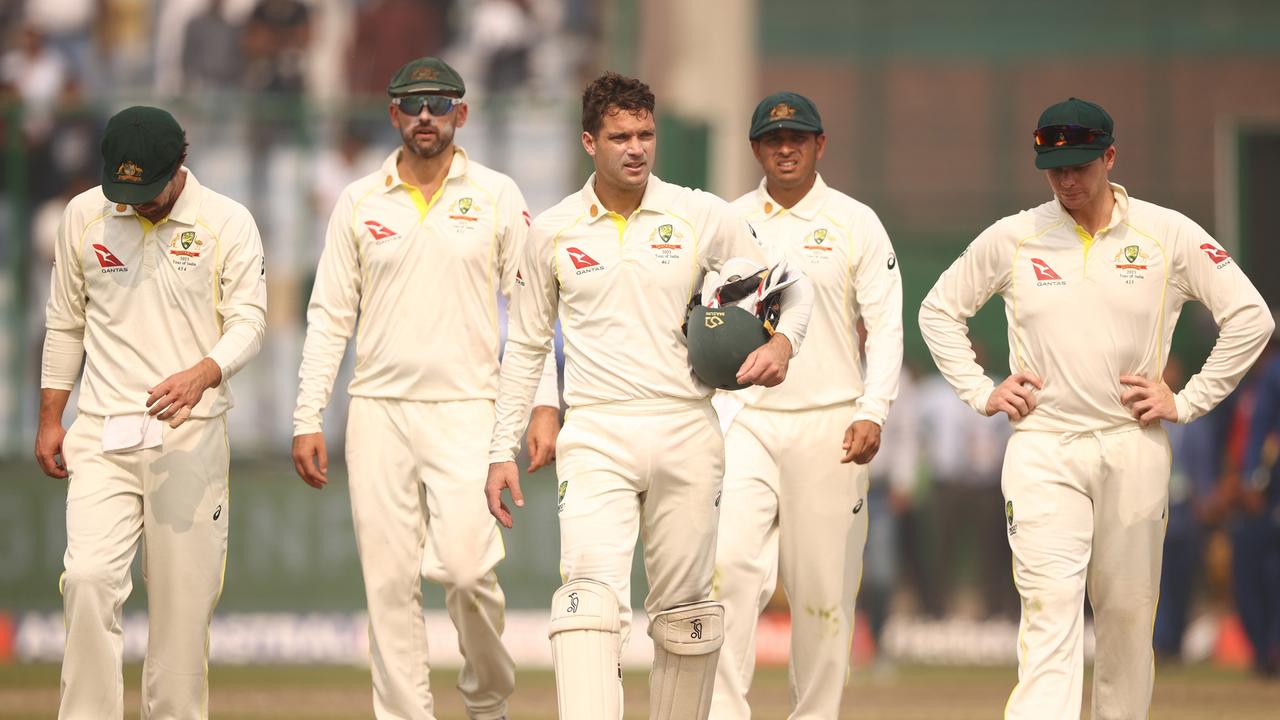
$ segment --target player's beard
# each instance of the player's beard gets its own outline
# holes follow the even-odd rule
[[[414,154],[424,159],[434,158],[439,155],[452,144],[455,130],[452,123],[432,122],[429,126],[420,122],[416,122],[410,127],[401,130],[402,139],[405,147]],[[435,132],[434,137],[419,137],[416,132],[427,127]]]

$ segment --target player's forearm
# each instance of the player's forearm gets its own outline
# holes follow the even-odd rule
[[[265,312],[247,314],[242,318],[224,325],[223,334],[207,355],[208,359],[217,365],[221,375],[220,380],[224,380],[236,374],[251,359],[259,352],[265,332]]]
[[[535,407],[549,407],[560,408],[560,397],[558,383],[558,376],[555,351],[548,351],[545,356],[542,372],[533,401]]]
[[[1239,308],[1228,316],[1218,319],[1220,331],[1213,349],[1202,368],[1175,397],[1179,423],[1188,423],[1213,409],[1236,387],[1240,380],[1258,358],[1274,331],[1274,321],[1261,297],[1255,290],[1256,300]]]
[[[783,290],[780,295],[780,313],[777,331],[785,336],[790,341],[792,357],[798,354],[805,337],[812,312],[815,296],[813,285],[809,278],[802,275],[799,280]]]
[[[994,388],[994,384],[978,363],[967,333],[967,326],[964,319],[948,311],[938,303],[935,289],[925,300],[918,314],[919,327],[939,371],[955,390],[961,399],[980,413],[985,414],[986,403]]]
[[[73,329],[47,328],[42,354],[41,387],[59,390],[70,391],[79,377],[84,353],[83,327]]]
[[[337,373],[350,336],[334,331],[326,331],[321,325],[311,323],[304,341],[302,360],[299,371],[299,387],[294,416],[294,435],[315,433],[322,430],[322,413],[330,398]]]
[[[51,388],[41,388],[38,422],[40,426],[61,426],[61,421],[70,396],[70,390]]]
[[[491,440],[490,463],[514,461],[519,450],[519,440],[524,430],[549,348],[544,345],[531,345],[508,340],[501,365],[499,393],[495,409],[495,425]]]

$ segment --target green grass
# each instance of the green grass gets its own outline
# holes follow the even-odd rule
[[[856,670],[845,693],[841,717],[857,720],[988,720],[999,715],[1015,677],[1014,668],[915,666]],[[211,717],[215,720],[324,720],[332,718],[371,718],[369,671],[363,668],[274,666],[246,667],[211,667]],[[1280,682],[1264,683],[1238,672],[1203,666],[1162,668],[1158,675],[1151,717],[1163,720],[1273,720],[1280,705]],[[45,720],[56,713],[59,668],[54,664],[0,666],[0,717],[4,720]],[[549,671],[520,671],[509,715],[520,720],[556,720],[554,678]],[[758,672],[751,699],[755,717],[765,720],[785,717],[788,710],[787,671],[769,667]],[[466,716],[455,689],[456,672],[444,670],[431,673],[436,695],[436,713],[440,720],[465,720]],[[627,720],[647,718],[646,673],[629,671],[624,679],[627,699]],[[136,717],[141,667],[126,666],[126,717]]]

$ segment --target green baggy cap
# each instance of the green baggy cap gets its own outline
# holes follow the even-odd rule
[[[763,99],[757,106],[753,114],[748,138],[753,141],[772,130],[787,128],[807,132],[823,133],[821,118],[814,103],[806,97],[792,92],[777,92]]]
[[[391,78],[387,90],[391,97],[420,94],[440,94],[460,98],[465,95],[465,85],[461,77],[453,68],[443,61],[434,57],[424,57],[412,61],[400,68]]]
[[[103,160],[102,187],[104,195],[113,202],[131,205],[145,204],[157,196],[178,169],[185,145],[185,133],[171,114],[159,108],[144,106],[134,106],[119,112],[108,121],[101,147]]]
[[[1036,152],[1035,164],[1038,169],[1046,169],[1086,164],[1101,156],[1107,147],[1114,143],[1114,124],[1110,115],[1100,106],[1095,103],[1073,97],[1048,107],[1041,115],[1037,124],[1037,130],[1050,127],[1072,126],[1100,131],[1097,138],[1091,143],[1056,146],[1033,145]]]

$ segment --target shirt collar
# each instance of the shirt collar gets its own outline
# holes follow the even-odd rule
[[[1129,197],[1125,188],[1117,183],[1109,183],[1115,202],[1113,206],[1111,217],[1107,226],[1099,230],[1097,234],[1109,231],[1127,219],[1129,207]],[[1055,194],[1053,201],[1064,223],[1073,228],[1079,224],[1070,214]]]
[[[381,168],[384,178],[381,190],[384,194],[406,185],[399,174],[397,163],[403,148],[399,148],[391,153],[384,161]],[[450,167],[446,177],[446,181],[463,176],[467,170],[469,159],[465,151],[461,146],[455,145]]]
[[[664,206],[665,188],[667,184],[652,173],[646,183],[645,192],[636,212],[646,211],[660,213],[664,212]],[[594,187],[596,176],[594,171],[587,180],[581,191],[580,196],[588,216],[588,223],[592,223],[608,215],[610,211],[605,206],[596,193]]]
[[[821,208],[827,187],[821,175],[817,174],[814,184],[802,199],[789,209],[781,206],[769,193],[767,189],[767,178],[762,178],[756,191],[756,206],[767,218],[785,211],[805,221],[811,221],[816,218]]]
[[[186,174],[185,182],[182,190],[165,220],[181,223],[187,225],[194,225],[198,216],[203,197],[203,188],[189,168],[182,166],[178,171]],[[122,203],[109,203],[108,212],[114,216],[128,216],[137,214],[133,206]]]

